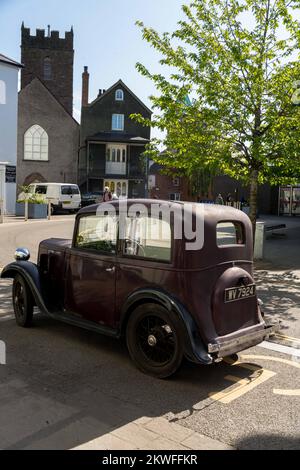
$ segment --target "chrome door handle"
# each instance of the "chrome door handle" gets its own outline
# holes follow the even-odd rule
[[[110,267],[112,268],[108,268],[107,267],[106,272],[114,272],[115,271],[115,267]]]

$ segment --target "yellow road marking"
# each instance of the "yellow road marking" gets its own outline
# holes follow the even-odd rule
[[[300,363],[280,358],[271,356],[249,355],[242,355],[244,356],[240,356],[244,359],[256,359],[267,360],[271,360],[295,367],[300,369]],[[273,389],[273,393],[278,395],[291,396],[300,396],[300,389],[290,390],[292,389],[283,390],[285,389]]]
[[[247,378],[243,378],[237,377],[233,375],[227,375],[224,379],[239,385],[233,389],[223,391],[219,392],[215,392],[209,393],[209,397],[214,400],[218,401],[224,404],[228,404],[229,403],[250,391],[262,383],[274,376],[276,373],[265,369],[259,366],[252,364],[244,363],[238,360],[234,361],[227,357],[224,361],[231,365],[236,367],[240,367],[257,373],[256,376],[251,376]],[[231,388],[232,386],[228,387]]]
[[[296,338],[285,335],[278,333],[276,333],[275,337],[293,342],[299,343],[300,345],[300,339],[298,338]]]
[[[238,385],[232,389],[232,385],[228,386],[229,390],[224,390],[220,392],[213,392],[209,393],[209,397],[214,400],[222,403],[227,404],[242,396],[270,378],[276,375],[276,373],[263,368],[259,365],[246,363],[239,360],[235,361],[229,358],[227,358],[223,361],[233,366],[240,367],[254,372],[259,373],[258,377],[251,376],[243,379],[233,375],[227,375],[225,379]],[[241,355],[241,360],[269,360],[291,366],[300,369],[300,363],[285,359],[272,356],[258,355]],[[300,389],[294,389],[296,390],[289,389],[285,390],[281,389],[273,389],[274,394],[286,396],[300,396]],[[289,337],[287,338],[291,339],[293,338]]]

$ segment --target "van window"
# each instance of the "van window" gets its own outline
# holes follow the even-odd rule
[[[139,218],[128,218],[126,221],[126,227],[124,249],[124,255],[170,262],[171,260],[171,228],[168,222],[156,218],[146,217]]]
[[[245,234],[243,225],[239,222],[226,221],[228,222],[219,222],[217,225],[217,234],[216,232],[217,240],[217,245],[220,246],[237,245],[241,245],[245,244]]]
[[[65,185],[61,187],[61,194],[64,195],[72,195],[79,194],[79,190],[78,186],[74,185]]]
[[[72,193],[73,195],[77,195],[80,194],[79,189],[77,186],[72,186],[71,189],[72,189]]]
[[[72,187],[70,186],[65,185],[67,186],[62,186],[61,189],[61,194],[64,195],[70,195],[74,194],[72,192]]]
[[[80,249],[97,251],[112,254],[116,252],[117,240],[118,217],[109,215],[105,216],[88,216],[80,218],[78,230],[75,243],[75,246]]]
[[[47,186],[38,185],[37,187],[36,185],[35,193],[38,194],[42,194],[46,195],[47,193]]]

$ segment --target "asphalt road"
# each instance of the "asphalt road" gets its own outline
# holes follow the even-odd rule
[[[0,340],[5,341],[7,365],[0,365],[0,448],[5,449],[53,448],[62,449],[72,448],[96,438],[138,418],[146,416],[154,417],[161,416],[239,449],[300,449],[300,379],[299,280],[294,278],[292,273],[278,273],[263,271],[257,272],[260,295],[265,299],[267,313],[283,318],[285,338],[275,338],[275,343],[268,343],[248,350],[239,355],[240,362],[233,365],[223,363],[207,367],[195,365],[185,362],[177,375],[170,380],[160,381],[144,375],[137,371],[128,356],[125,345],[121,342],[56,322],[40,314],[35,315],[33,328],[23,329],[16,326],[12,314],[10,281],[0,281]],[[40,223],[34,227],[33,223],[0,227],[0,265],[11,260],[15,247],[19,245],[29,246],[34,261],[39,240],[50,236],[71,237],[73,218]],[[281,351],[273,350],[279,347]]]
[[[55,216],[49,221],[29,221],[25,223],[21,220],[15,222],[11,222],[0,225],[0,268],[13,261],[14,252],[17,247],[27,247],[30,251],[31,255],[31,259],[34,263],[37,258],[38,248],[39,242],[44,239],[53,237],[64,238],[72,238],[75,215],[64,215],[60,216]]]

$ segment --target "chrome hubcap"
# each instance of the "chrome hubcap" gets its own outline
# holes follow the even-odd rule
[[[148,342],[149,346],[153,347],[156,346],[157,342],[157,340],[155,336],[153,335],[149,335],[148,338]]]

